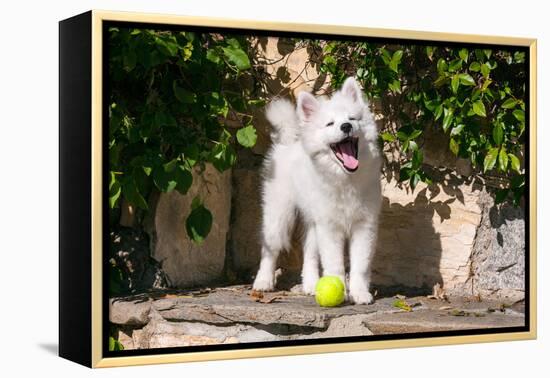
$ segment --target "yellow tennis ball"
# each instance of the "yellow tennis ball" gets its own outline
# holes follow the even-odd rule
[[[345,296],[345,288],[344,284],[340,278],[336,276],[325,276],[320,278],[316,285],[316,293],[315,297],[318,304],[323,307],[334,307],[339,305],[344,302]]]

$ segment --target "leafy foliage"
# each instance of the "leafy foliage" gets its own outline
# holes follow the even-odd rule
[[[401,126],[396,130],[385,130],[381,135],[382,142],[388,144],[396,143],[401,152],[400,180],[408,182],[413,190],[419,181],[430,183],[430,177],[423,171],[422,135],[429,126],[448,136],[448,149],[458,157],[469,159],[478,172],[496,175],[505,179],[506,183],[497,193],[497,202],[501,202],[510,197],[517,206],[524,192],[525,176],[521,164],[525,139],[525,112],[526,78],[525,51],[506,51],[475,48],[454,48],[413,45],[394,45],[333,41],[324,45],[321,71],[331,74],[333,86],[338,87],[348,75],[356,75],[362,84],[368,97],[378,99],[384,103],[391,103]]]
[[[113,337],[111,336],[109,336],[108,343],[108,347],[109,351],[119,351],[124,350],[124,347],[122,343]]]
[[[127,28],[110,28],[108,58],[109,66],[109,205],[113,213],[124,201],[143,211],[149,210],[148,200],[153,191],[187,193],[193,184],[193,172],[201,172],[207,162],[222,172],[235,165],[238,149],[253,147],[258,140],[251,109],[263,105],[267,91],[265,65],[274,63],[257,58],[253,39],[243,36]],[[419,182],[432,183],[424,165],[425,134],[429,127],[447,136],[449,150],[456,156],[470,160],[477,173],[497,176],[506,182],[496,194],[497,203],[509,199],[518,204],[523,194],[525,183],[523,160],[525,136],[526,69],[524,52],[470,48],[293,39],[294,47],[307,47],[311,60],[305,63],[330,76],[334,88],[339,88],[347,76],[357,76],[369,98],[376,99],[388,108],[398,128],[386,128],[381,134],[381,142],[400,151],[400,180],[408,183],[413,190]],[[212,215],[200,198],[195,198],[185,224],[189,238],[199,245],[207,236],[212,226]],[[119,278],[117,272],[112,278],[115,283]]]
[[[111,28],[109,32],[109,71],[110,75],[109,122],[109,160],[110,166],[109,203],[111,210],[119,207],[122,199],[141,210],[148,210],[148,195],[154,190],[167,193],[175,190],[185,195],[193,183],[193,170],[201,171],[207,161],[222,173],[236,163],[236,148],[252,148],[256,142],[256,133],[245,99],[254,97],[239,82],[251,68],[249,56],[249,43],[246,38],[215,34],[205,34],[137,29]],[[210,212],[202,204],[190,211],[185,224],[193,242],[201,243],[209,232],[212,219]],[[241,125],[236,133],[225,126],[229,117]]]

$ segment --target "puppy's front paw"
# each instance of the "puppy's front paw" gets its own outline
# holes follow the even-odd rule
[[[302,290],[304,294],[309,295],[315,295],[316,291],[315,289],[316,287],[317,280],[313,279],[311,280],[304,280],[302,284]]]
[[[262,291],[273,291],[275,288],[275,275],[258,275],[255,280],[253,284],[253,290]]]
[[[349,294],[349,298],[352,303],[359,304],[370,304],[374,302],[374,299],[371,293],[367,290],[350,290]]]
[[[350,278],[349,295],[349,299],[352,303],[359,304],[369,304],[373,303],[374,299],[372,295],[369,291],[369,282],[364,277],[355,275],[351,275]]]

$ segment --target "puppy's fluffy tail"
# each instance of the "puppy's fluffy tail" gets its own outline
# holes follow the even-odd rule
[[[266,109],[266,117],[273,127],[273,131],[271,135],[272,140],[274,143],[285,144],[291,144],[297,140],[299,135],[298,122],[295,106],[290,101],[283,99],[276,99],[269,104]]]

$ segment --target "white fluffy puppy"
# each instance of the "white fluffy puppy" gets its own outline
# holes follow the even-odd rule
[[[288,250],[295,220],[298,213],[302,216],[305,228],[303,251],[304,259],[302,274],[303,291],[308,294],[314,294],[319,275],[319,259],[324,275],[338,275],[345,283],[344,247],[348,240],[350,264],[348,298],[356,304],[368,304],[374,300],[369,290],[369,267],[375,248],[379,213],[381,205],[380,173],[381,159],[377,141],[377,128],[358,84],[353,78],[348,78],[341,89],[329,99],[318,99],[305,91],[299,94],[296,108],[287,100],[275,100],[267,109],[267,117],[274,127],[273,146],[266,160],[263,188],[263,241],[260,266],[253,285],[253,289],[269,291],[275,288],[276,280],[275,271],[278,256],[281,250]]]

